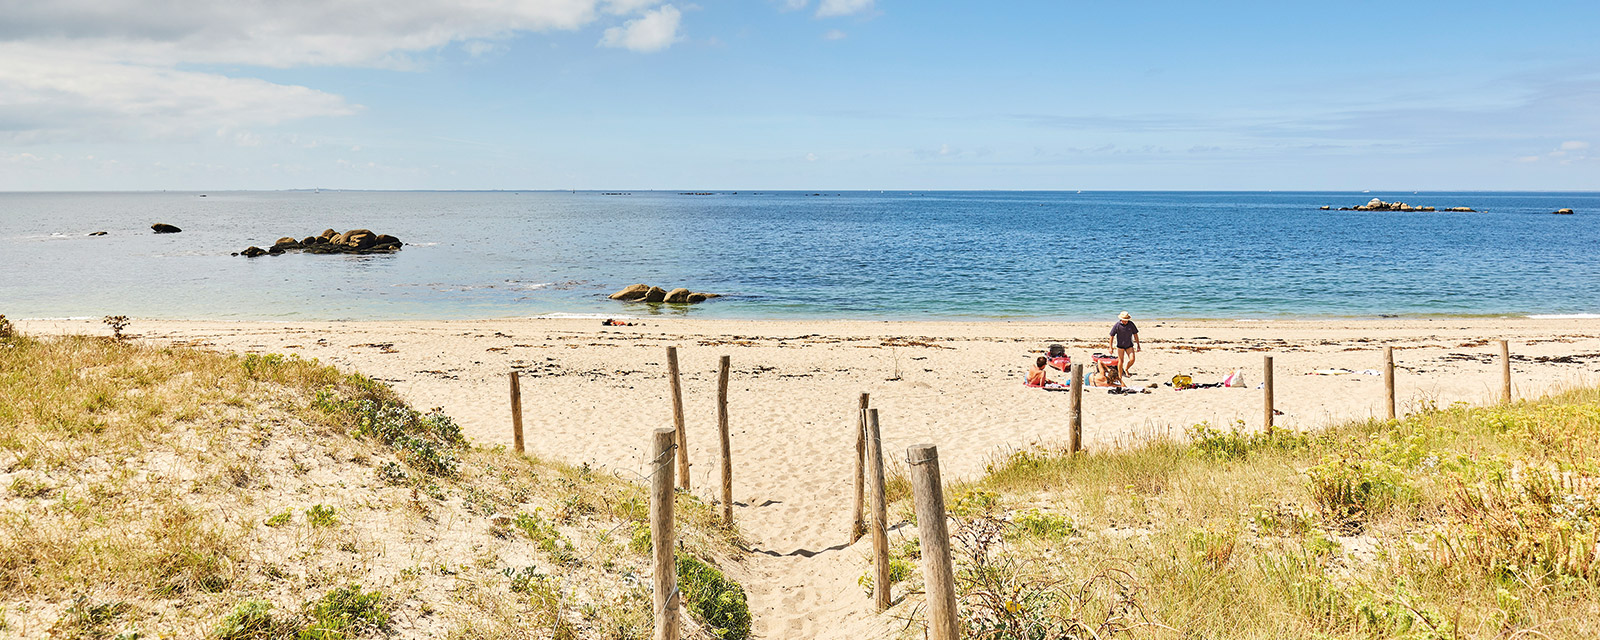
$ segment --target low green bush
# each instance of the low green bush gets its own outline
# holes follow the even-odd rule
[[[676,556],[676,563],[679,588],[690,611],[719,640],[745,640],[750,635],[751,617],[745,593],[739,584],[728,579],[717,569],[697,557],[681,553]]]

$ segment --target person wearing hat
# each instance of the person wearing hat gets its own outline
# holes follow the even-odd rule
[[[1124,311],[1119,314],[1119,320],[1112,325],[1110,333],[1110,345],[1112,352],[1118,359],[1118,367],[1125,378],[1128,374],[1140,345],[1137,328],[1128,312]]]

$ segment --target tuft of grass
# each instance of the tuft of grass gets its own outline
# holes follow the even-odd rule
[[[216,640],[275,640],[292,636],[297,634],[293,621],[277,618],[272,614],[273,604],[262,600],[246,600],[236,604],[233,610],[221,620],[210,635]]]
[[[338,525],[338,519],[335,508],[326,505],[318,504],[306,509],[307,522],[315,527],[326,528],[334,527]]]
[[[350,584],[329,591],[321,598],[308,604],[305,615],[309,622],[298,634],[298,640],[342,640],[372,633],[391,631],[389,606],[382,593],[377,591],[363,591],[359,584]]]
[[[726,578],[721,571],[695,556],[680,553],[675,556],[679,588],[689,610],[713,636],[721,640],[745,640],[750,634],[751,616],[743,587]]]

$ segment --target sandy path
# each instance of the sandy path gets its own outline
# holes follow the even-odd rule
[[[938,444],[946,476],[972,476],[1006,449],[1062,440],[1069,395],[1022,388],[1020,377],[1036,349],[1063,342],[1077,362],[1102,349],[1108,324],[644,320],[645,326],[609,328],[594,320],[512,319],[462,322],[215,322],[135,321],[130,331],[146,339],[237,351],[299,353],[385,380],[418,407],[443,406],[477,441],[510,444],[506,372],[521,370],[528,448],[535,455],[596,464],[630,475],[638,471],[650,429],[671,424],[663,347],[680,346],[694,491],[709,500],[716,485],[715,391],[717,358],[726,353],[734,359],[730,397],[737,519],[753,550],[736,574],[749,591],[758,637],[875,638],[888,636],[905,623],[871,613],[871,602],[856,583],[867,564],[868,542],[842,547],[849,520],[855,396],[866,390],[881,411],[885,452],[895,459],[917,441]],[[1384,344],[1398,347],[1401,411],[1424,405],[1492,401],[1499,389],[1496,338],[1516,340],[1514,368],[1519,398],[1600,381],[1600,320],[1401,320],[1242,322],[1140,322],[1146,345],[1134,372],[1137,383],[1159,383],[1180,372],[1210,383],[1231,369],[1243,369],[1250,387],[1116,396],[1091,391],[1085,398],[1085,446],[1112,446],[1203,422],[1260,426],[1262,355],[1275,357],[1279,424],[1302,428],[1382,414],[1382,379],[1363,375],[1304,375],[1315,368],[1378,369]],[[105,333],[99,322],[26,321],[24,331]]]

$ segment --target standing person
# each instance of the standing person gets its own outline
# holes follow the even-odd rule
[[[1119,320],[1112,325],[1110,332],[1110,346],[1114,354],[1118,359],[1118,365],[1124,378],[1128,375],[1140,345],[1137,327],[1133,322],[1129,313],[1125,311],[1119,314]]]

